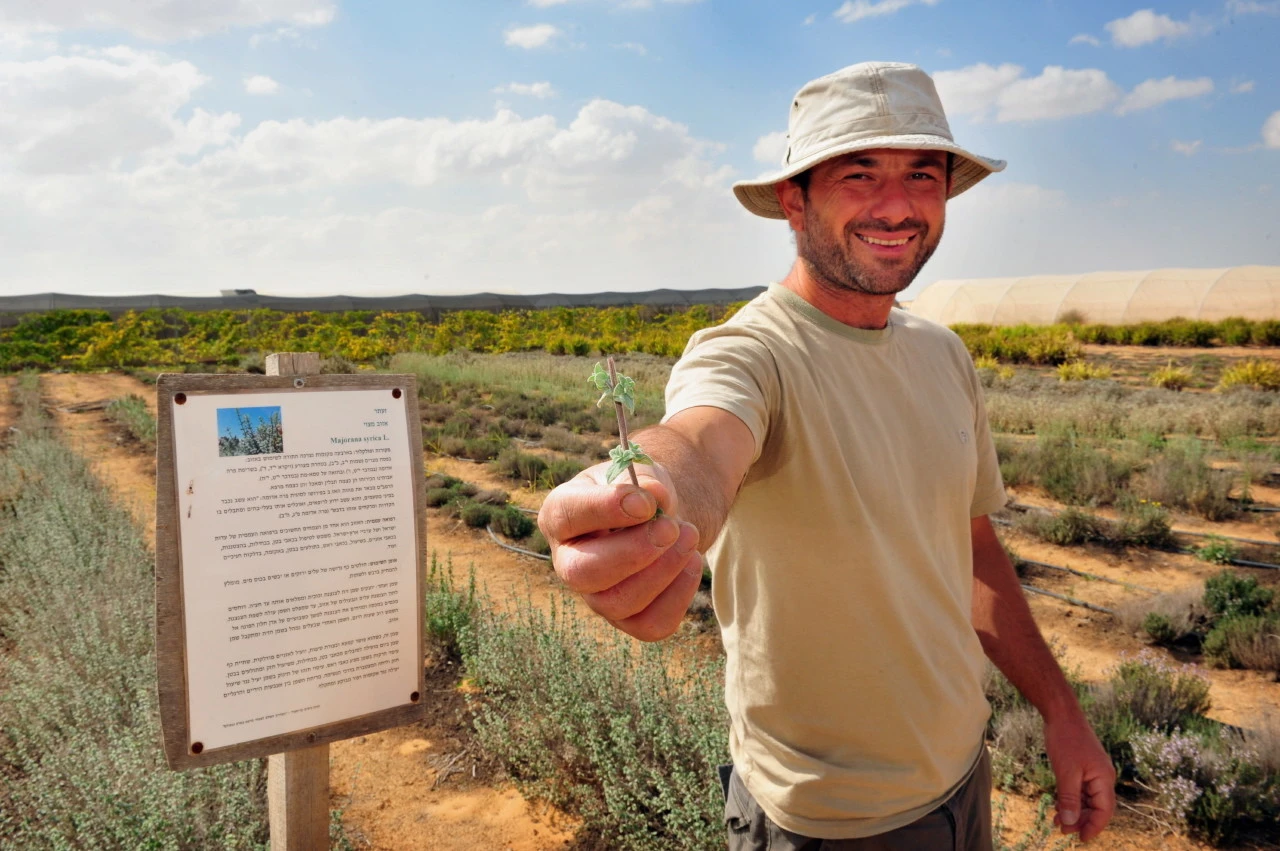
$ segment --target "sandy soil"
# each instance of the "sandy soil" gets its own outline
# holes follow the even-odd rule
[[[428,658],[429,691],[434,697],[427,722],[334,744],[331,748],[331,800],[358,843],[377,849],[529,849],[583,848],[570,818],[524,799],[470,742],[456,676],[442,660]],[[154,460],[108,422],[102,410],[71,414],[58,408],[135,393],[154,402],[154,389],[129,377],[116,375],[48,375],[43,378],[46,402],[71,445],[90,460],[99,476],[117,491],[149,530],[154,526]],[[477,581],[500,606],[508,606],[527,595],[535,605],[546,606],[561,594],[546,563],[494,547],[486,534],[430,512],[427,550],[452,560],[458,577],[474,568]],[[1011,541],[1023,557],[1071,567],[1148,588],[1166,590],[1202,580],[1217,570],[1186,555],[1122,553],[1086,548],[1059,549],[1012,533]],[[1042,597],[1031,597],[1031,607],[1047,636],[1062,645],[1064,662],[1089,680],[1101,679],[1123,654],[1140,652],[1145,642],[1118,629],[1112,618]],[[1200,670],[1212,683],[1213,716],[1229,723],[1246,724],[1280,703],[1280,686],[1257,672]],[[1198,849],[1203,847],[1178,836],[1161,836],[1140,813],[1122,808],[1102,847],[1135,851]],[[1030,583],[1109,607],[1144,593],[1079,577],[1042,571],[1029,578]],[[541,496],[492,477],[485,466],[427,456],[426,471],[447,473],[484,486],[506,489],[517,504],[536,509]],[[1006,795],[1006,820],[1010,838],[1032,823],[1034,803]],[[1228,534],[1275,540],[1275,521],[1260,515],[1233,524]],[[1280,506],[1280,492],[1254,493],[1257,499]],[[0,383],[0,426],[4,426],[6,386]],[[1035,493],[1017,493],[1019,502],[1036,503]],[[1194,528],[1193,518],[1178,518],[1179,527]]]

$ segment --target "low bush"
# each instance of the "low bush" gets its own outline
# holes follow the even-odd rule
[[[1250,359],[1232,365],[1223,370],[1218,385],[1218,390],[1225,390],[1237,387],[1244,387],[1256,390],[1269,391],[1280,390],[1280,365],[1273,361],[1258,359]]]
[[[1170,442],[1164,451],[1158,454],[1144,471],[1135,478],[1132,489],[1135,494],[1148,500],[1192,511],[1211,521],[1224,520],[1234,515],[1237,509],[1230,497],[1234,476],[1231,472],[1213,469],[1208,462],[1207,451],[1203,443],[1195,439],[1185,438]]]
[[[491,515],[491,521],[494,529],[509,538],[516,540],[521,540],[530,536],[536,529],[534,518],[513,505],[508,505],[500,509],[494,510]]]
[[[1204,601],[1211,614],[1221,618],[1262,615],[1272,603],[1274,596],[1274,591],[1260,585],[1255,577],[1243,577],[1229,568],[1206,580]]]
[[[1272,825],[1280,816],[1280,776],[1262,765],[1257,753],[1242,736],[1225,728],[1194,733],[1180,730],[1138,733],[1131,740],[1136,779],[1153,797],[1151,808],[1166,828],[1188,833],[1217,845],[1234,842],[1243,827]]]
[[[1145,632],[1155,643],[1168,644],[1191,642],[1198,647],[1200,637],[1207,628],[1210,614],[1204,603],[1204,590],[1201,584],[1194,584],[1178,590],[1155,594],[1149,597],[1122,604],[1117,607],[1117,618],[1128,633]]]
[[[106,414],[123,428],[136,440],[148,448],[154,449],[156,440],[156,418],[151,413],[144,400],[137,395],[131,394],[114,400],[107,405]]]
[[[1175,666],[1153,652],[1145,650],[1135,657],[1124,657],[1109,672],[1108,680],[1093,690],[1082,703],[1100,740],[1119,765],[1129,764],[1132,758],[1131,741],[1134,736],[1145,731],[1170,732],[1174,730],[1207,725],[1203,715],[1210,708],[1209,683],[1190,668]]]
[[[1191,385],[1194,377],[1192,370],[1186,367],[1176,366],[1171,361],[1164,366],[1158,368],[1151,373],[1148,380],[1152,386],[1175,391],[1180,391]]]
[[[570,458],[559,458],[547,462],[546,467],[540,475],[538,481],[539,486],[549,489],[556,487],[569,481],[585,469],[587,465],[576,459]]]
[[[491,462],[490,467],[495,473],[524,483],[532,487],[536,485],[548,466],[547,462],[539,456],[524,452],[514,447],[507,447]]]
[[[1161,503],[1136,498],[1126,492],[1116,503],[1121,517],[1114,527],[1113,541],[1118,545],[1172,550],[1178,547],[1172,529],[1172,522],[1168,511]]]
[[[1201,547],[1195,548],[1194,553],[1198,559],[1210,563],[1224,565],[1239,557],[1239,547],[1229,539],[1220,536],[1210,535]]]
[[[1206,659],[1210,664],[1232,668],[1244,668],[1270,672],[1280,676],[1280,613],[1268,612],[1264,614],[1235,614],[1222,617],[1213,626],[1204,639],[1203,650]]]
[[[496,510],[491,506],[469,501],[459,507],[459,516],[468,527],[475,528],[483,528],[489,525]]]
[[[1094,542],[1109,542],[1111,537],[1111,525],[1104,519],[1074,507],[1069,507],[1058,513],[1027,511],[1017,521],[1018,528],[1044,541],[1061,546],[1071,546]]]
[[[1,848],[262,848],[268,843],[265,759],[181,772],[168,771],[161,747],[154,658],[154,558],[125,508],[115,504],[81,459],[47,435],[39,419],[38,385],[23,379],[21,432],[0,459],[0,631],[5,647],[0,656],[0,838]]]
[[[1059,364],[1055,370],[1059,381],[1072,381],[1103,380],[1110,379],[1112,374],[1110,367],[1103,365],[1094,365],[1082,360],[1075,360]]]
[[[583,819],[583,830],[598,837],[604,847],[635,851],[724,848],[723,799],[713,770],[728,759],[728,722],[723,705],[722,662],[688,654],[674,666],[669,642],[636,647],[622,636],[599,641],[583,627],[572,604],[545,613],[525,599],[511,616],[497,614],[482,600],[473,607],[474,592],[458,589],[447,572],[435,571],[428,587],[428,610],[449,613],[444,625],[458,635],[466,674],[477,690],[468,695],[478,739],[488,754],[498,759],[521,788]]]

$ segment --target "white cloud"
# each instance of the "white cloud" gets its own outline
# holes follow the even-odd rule
[[[1207,77],[1184,80],[1172,76],[1161,79],[1149,79],[1139,84],[1120,102],[1115,111],[1119,115],[1150,108],[1172,100],[1196,97],[1212,92],[1214,88],[1212,80]]]
[[[279,89],[279,83],[275,80],[268,76],[262,75],[254,75],[245,78],[244,83],[245,92],[251,95],[271,95],[277,93]]]
[[[803,26],[809,26],[815,23],[817,17],[816,13],[807,16],[803,21]]]
[[[753,147],[753,156],[756,161],[767,165],[776,166],[781,163],[786,153],[788,145],[788,134],[784,131],[777,131],[760,137]]]
[[[980,120],[985,118],[1002,93],[1008,86],[1021,77],[1023,70],[1020,66],[1008,63],[995,67],[982,63],[958,70],[937,72],[933,75],[935,84],[948,115],[970,115]]]
[[[1249,93],[1255,90],[1255,81],[1251,80],[1245,80],[1243,81],[1235,82],[1231,83],[1230,92],[1234,94],[1238,94]]]
[[[1047,66],[1038,77],[1027,78],[1022,67],[1009,63],[994,67],[980,62],[962,69],[934,73],[934,80],[948,115],[966,115],[979,122],[993,116],[999,122],[1046,120],[1093,113],[1115,106],[1116,113],[1121,115],[1153,107],[1171,100],[1195,97],[1214,91],[1214,84],[1208,77],[1186,80],[1171,77],[1144,81],[1127,94],[1100,69],[1067,69],[1060,66]]]
[[[504,32],[504,43],[508,46],[519,47],[525,49],[534,49],[547,46],[555,39],[562,35],[562,31],[554,25],[544,23],[523,27],[512,27]]]
[[[1107,107],[1119,97],[1120,89],[1103,71],[1096,69],[1065,69],[1059,66],[1047,66],[1039,77],[1018,80],[1001,92],[998,102],[997,120],[1002,122],[1053,119],[1096,112]]]
[[[1137,47],[1163,39],[1167,42],[1192,34],[1192,26],[1188,23],[1176,21],[1166,15],[1156,13],[1151,9],[1142,9],[1125,18],[1115,19],[1104,26],[1111,35],[1113,44],[1123,47]]]
[[[845,23],[852,23],[867,18],[894,14],[909,6],[918,5],[934,6],[941,0],[847,0],[833,13],[833,17]]]
[[[167,41],[199,37],[234,28],[264,26],[280,22],[303,27],[320,27],[332,22],[337,12],[333,0],[204,0],[197,2],[141,2],[137,0],[39,0],[0,5],[0,28],[22,31],[91,30],[102,31],[121,30],[145,39]]]
[[[67,56],[50,56],[37,60],[0,63],[0,97],[6,105],[0,113],[0,143],[17,173],[51,174],[88,172],[114,167],[124,161],[175,153],[194,153],[211,144],[223,144],[241,119],[233,114],[215,116],[201,110],[185,121],[175,114],[207,80],[192,64],[122,46]]]
[[[527,5],[537,8],[546,8],[565,4],[572,1],[570,0],[527,0]]]
[[[648,52],[647,48],[643,44],[632,42],[624,42],[612,45],[613,48],[632,52],[640,56],[647,56]]]
[[[1069,45],[1082,44],[1086,44],[1095,47],[1099,47],[1103,44],[1096,36],[1085,33],[1074,35],[1068,42]]]
[[[1272,114],[1263,125],[1262,131],[1263,143],[1267,148],[1280,149],[1280,110]]]
[[[554,97],[558,94],[550,82],[541,81],[529,84],[513,82],[496,88],[492,91],[499,94],[506,93],[543,99]]]
[[[1202,146],[1202,140],[1196,140],[1188,142],[1176,140],[1172,140],[1170,145],[1172,150],[1176,152],[1187,156],[1191,156],[1197,153]]]
[[[721,162],[724,146],[692,135],[687,127],[642,108],[597,99],[580,108],[569,122],[499,109],[487,117],[462,121],[439,116],[266,121],[240,132],[237,117],[189,110],[204,77],[193,65],[135,51],[114,50],[98,55],[0,65],[0,151],[0,246],[6,291],[215,291],[230,282],[268,292],[377,290],[576,292],[707,286],[696,257],[720,256],[723,285],[762,282],[784,270],[790,254],[785,229],[767,230],[739,209],[728,188],[734,174]]]

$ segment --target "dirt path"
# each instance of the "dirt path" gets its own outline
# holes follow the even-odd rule
[[[71,407],[93,402],[105,402],[131,394],[138,395],[148,402],[151,412],[155,414],[155,389],[130,376],[115,374],[46,374],[41,377],[43,399],[67,445],[88,460],[95,475],[115,492],[143,529],[148,544],[154,548],[155,506],[155,457],[149,450],[145,451],[108,418],[103,410],[70,411]]]
[[[331,748],[331,801],[360,847],[393,851],[420,847],[445,851],[484,848],[544,851],[575,846],[573,820],[525,800],[470,743],[454,673],[440,660],[428,659],[428,691],[433,697],[427,722],[333,744]],[[69,443],[91,461],[97,474],[121,495],[150,534],[154,526],[154,459],[122,437],[101,411],[70,413],[57,408],[134,393],[154,404],[155,389],[129,377],[116,375],[49,375],[42,378],[47,403]],[[499,606],[508,607],[525,597],[541,608],[563,597],[546,562],[497,549],[483,530],[474,530],[432,511],[428,524],[428,550],[452,561],[459,579],[473,569],[478,583]],[[1139,638],[1121,633],[1109,616],[1093,614],[1044,598],[1032,598],[1032,608],[1046,635],[1065,646],[1065,661],[1091,680],[1101,679],[1122,653],[1135,653],[1145,646]],[[1066,550],[1028,540],[1016,542],[1020,556],[1077,568],[1135,584],[1166,590],[1210,576],[1216,569],[1188,557],[1166,554],[1138,557],[1074,548]],[[1280,705],[1280,687],[1255,672],[1203,671],[1212,681],[1213,716],[1229,723],[1243,723],[1263,709]],[[1191,851],[1205,847],[1177,836],[1159,837],[1141,816],[1121,810],[1104,846],[1119,851]],[[493,477],[485,466],[428,456],[426,471],[447,473],[486,487],[507,490],[516,504],[535,509],[542,497]],[[1072,577],[1036,576],[1036,584],[1106,605],[1118,603],[1131,591]],[[1034,803],[1006,795],[1007,838],[1014,839],[1033,821]],[[1274,527],[1245,522],[1230,533],[1273,539]],[[10,381],[0,383],[0,428],[5,427],[6,400]]]

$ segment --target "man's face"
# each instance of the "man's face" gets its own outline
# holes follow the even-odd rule
[[[779,195],[795,233],[798,253],[820,285],[828,288],[880,295],[896,294],[908,286],[937,247],[943,231],[948,184],[947,155],[940,151],[875,149],[831,159],[811,169],[807,192],[789,181],[779,185]]]

